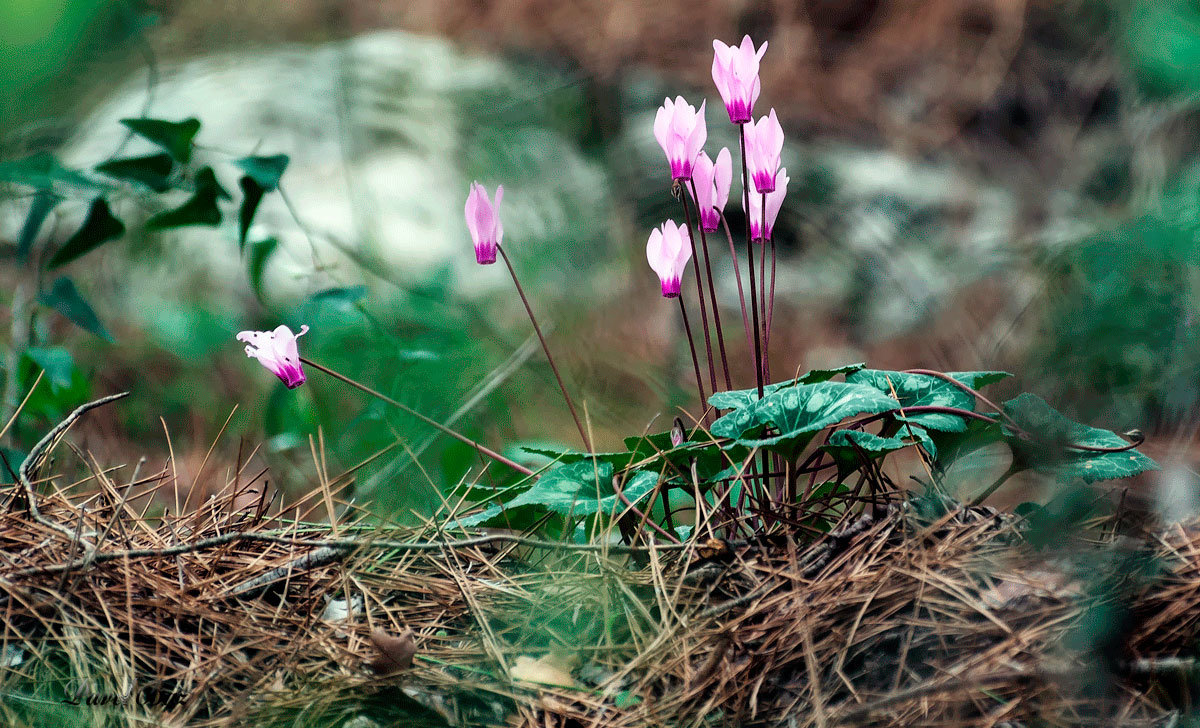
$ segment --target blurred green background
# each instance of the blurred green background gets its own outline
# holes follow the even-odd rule
[[[176,2],[0,1],[0,275],[5,420],[44,368],[46,377],[0,445],[14,461],[55,421],[88,397],[128,388],[134,396],[81,428],[84,444],[107,463],[166,463],[169,437],[182,484],[193,481],[214,439],[221,464],[203,473],[201,488],[219,489],[241,448],[271,469],[270,482],[296,495],[312,487],[320,448],[330,477],[384,452],[356,472],[352,494],[390,509],[430,511],[444,492],[482,467],[474,452],[318,373],[290,392],[246,356],[233,337],[241,329],[310,325],[302,353],[507,453],[526,443],[580,446],[548,369],[503,271],[475,266],[461,211],[470,180],[505,184],[505,240],[600,448],[668,426],[677,406],[694,406],[689,361],[675,317],[644,261],[645,236],[663,218],[681,216],[649,125],[665,94],[709,100],[710,153],[737,142],[708,79],[712,37],[769,40],[760,110],[777,107],[789,136],[784,160],[793,182],[777,231],[780,253],[772,369],[779,374],[864,360],[885,368],[1008,369],[1018,375],[1008,388],[1038,392],[1077,418],[1119,431],[1138,426],[1150,435],[1150,455],[1192,469],[1200,350],[1194,324],[1200,172],[1193,143],[1200,120],[1200,6],[1185,0],[1086,2],[923,0],[718,4],[617,2],[566,8],[560,3]],[[157,151],[118,121],[137,116],[201,122],[194,159],[173,165],[166,193],[97,173],[96,165]],[[257,154],[290,157],[280,190],[268,192],[241,246],[237,158]],[[77,261],[46,273],[45,260],[76,233],[96,195],[106,196],[126,233]],[[231,198],[215,201],[222,220],[154,230],[153,215],[191,200],[205,166]],[[723,315],[740,385],[750,380],[727,261],[721,256]],[[52,292],[58,276],[68,275],[97,320],[83,328]],[[31,210],[55,200],[35,236],[28,231]],[[727,208],[735,231],[742,222],[735,201]]]

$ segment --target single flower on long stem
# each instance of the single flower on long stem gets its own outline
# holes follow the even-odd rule
[[[758,301],[756,281],[754,269],[753,247],[750,221],[751,215],[746,214],[746,240],[749,282],[750,286],[750,307],[752,316],[754,351],[754,365],[756,376],[757,393],[760,399],[764,396],[764,383],[762,373],[762,361],[760,328],[758,316]],[[749,211],[750,205],[749,179],[746,156],[746,124],[741,124],[739,128],[739,139],[741,152],[743,209]]]
[[[686,337],[693,364],[700,400],[701,413],[705,412],[707,399],[705,392],[698,359],[689,321],[681,295],[682,273],[692,255],[692,249],[684,240],[685,228],[672,221],[666,221],[658,228],[653,229],[648,239],[646,251],[648,263],[660,279],[663,297],[678,299]]]
[[[586,450],[592,451],[590,440],[578,415],[542,332],[511,262],[501,244],[503,230],[498,208],[503,192],[502,185],[497,188],[495,207],[488,199],[486,189],[478,183],[472,183],[465,207],[465,216],[467,225],[475,246],[477,261],[481,264],[495,263],[497,251],[504,261],[549,363],[569,411],[576,425]]]
[[[729,46],[719,40],[713,40],[714,54],[712,69],[712,77],[727,110],[731,123],[740,124],[750,121],[753,113],[753,107],[759,95],[761,88],[759,73],[760,62],[767,48],[767,41],[756,51],[750,36],[746,35],[739,46]]]
[[[247,356],[255,358],[266,368],[277,376],[290,389],[294,389],[306,381],[298,351],[297,339],[308,331],[308,325],[303,325],[298,333],[293,334],[289,327],[282,325],[271,331],[242,331],[236,335],[236,339],[247,344],[245,348]]]
[[[708,233],[715,232],[719,229],[721,213],[728,201],[731,184],[731,156],[727,148],[722,148],[714,163],[702,150],[695,162],[690,190],[698,208],[702,232]]]

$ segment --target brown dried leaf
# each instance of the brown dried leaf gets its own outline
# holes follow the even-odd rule
[[[413,632],[407,629],[399,636],[392,635],[382,629],[376,628],[370,633],[370,640],[377,649],[379,654],[367,664],[376,674],[383,675],[391,674],[408,669],[411,665],[417,649]]]

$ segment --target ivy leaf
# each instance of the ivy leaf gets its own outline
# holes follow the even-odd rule
[[[95,167],[96,171],[109,177],[140,184],[160,194],[171,188],[170,176],[175,164],[170,155],[162,153],[145,156],[119,159],[103,163]]]
[[[86,219],[79,229],[63,245],[54,255],[48,263],[48,269],[52,270],[75,260],[110,241],[119,238],[125,231],[125,225],[113,215],[106,200],[101,196],[93,201]]]
[[[830,369],[823,369],[813,370],[802,376],[797,380],[801,384],[812,384],[831,380],[834,377],[843,374],[849,375],[862,369],[865,367],[865,363],[861,362]]]
[[[846,381],[870,386],[890,397],[893,391],[901,407],[933,406],[950,407],[974,411],[974,397],[948,382],[929,375],[866,369],[849,375]],[[928,412],[905,415],[899,419],[934,430],[946,432],[960,432],[967,428],[963,418],[952,414]]]
[[[828,381],[841,374],[848,374],[862,369],[866,364],[857,363],[831,369],[823,369],[813,370],[795,379],[774,383],[764,386],[764,396],[798,384],[812,384]],[[716,392],[707,401],[717,409],[734,409],[745,406],[758,400],[758,392],[756,387],[748,389]]]
[[[1128,442],[1113,432],[1075,422],[1060,413],[1038,396],[1026,393],[1004,403],[1004,409],[1017,425],[1034,437],[1034,441],[1025,440],[1006,428],[1005,433],[1014,454],[1014,462],[1055,478],[1063,483],[1081,478],[1087,485],[1100,481],[1130,477],[1149,470],[1156,470],[1160,467],[1150,458],[1134,450],[1101,453],[1069,449],[1068,445],[1110,448],[1128,446]]]
[[[26,259],[43,225],[49,214],[63,199],[49,190],[39,190],[34,197],[32,204],[20,231],[17,247],[17,257],[23,261]]]
[[[829,438],[828,444],[820,448],[831,456],[837,465],[839,482],[860,468],[864,457],[874,459],[905,448],[910,445],[899,436],[885,437],[861,430],[836,430]]]
[[[148,118],[123,118],[119,121],[133,132],[165,150],[172,158],[182,164],[189,163],[192,154],[194,138],[202,125],[198,119],[193,117],[177,122]]]
[[[195,190],[191,198],[178,208],[158,213],[147,220],[146,228],[154,230],[196,225],[217,226],[223,217],[217,204],[218,199],[231,199],[228,192],[220,185],[210,167],[205,167],[196,174]]]
[[[618,498],[612,486],[613,470],[611,464],[582,461],[566,465],[560,465],[544,473],[531,488],[505,504],[506,509],[527,505],[540,505],[561,514],[588,515],[599,512],[610,513],[622,511],[625,506]],[[623,488],[623,493],[630,502],[635,504],[651,492],[658,481],[657,473],[641,471],[628,478]]]
[[[0,181],[51,191],[55,189],[56,184],[91,190],[102,190],[103,186],[97,184],[75,171],[63,167],[53,155],[46,152],[39,152],[22,159],[0,163]]]
[[[947,375],[961,382],[971,388],[977,390],[1012,376],[1011,374],[1001,371],[973,371],[971,372],[947,372]]]
[[[253,291],[257,299],[262,300],[262,278],[267,263],[278,246],[278,241],[273,237],[251,243],[249,250],[249,254],[247,258],[248,277]]]
[[[236,160],[232,163],[241,169],[245,174],[265,192],[272,192],[278,188],[282,176],[290,160],[288,156],[283,154],[268,156],[250,156]]]
[[[40,303],[56,310],[65,317],[83,329],[111,343],[113,339],[100,321],[92,308],[80,294],[71,279],[67,277],[60,277],[55,281],[50,290],[42,293],[38,299]]]
[[[366,298],[368,291],[367,287],[363,285],[342,287],[333,287],[316,292],[309,299],[311,303],[319,306],[328,305],[333,309],[348,312],[354,310],[359,302]]]

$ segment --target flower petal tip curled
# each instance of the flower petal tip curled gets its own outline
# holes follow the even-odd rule
[[[478,182],[472,182],[465,206],[465,218],[475,249],[478,264],[492,264],[496,261],[497,248],[502,239],[503,232],[499,209],[503,194],[503,185],[497,187],[494,206],[490,200],[486,188]]]
[[[291,390],[306,382],[298,351],[297,339],[308,331],[308,325],[302,325],[301,330],[294,334],[289,327],[282,325],[271,331],[242,331],[236,335],[236,339],[247,344],[245,348],[248,357],[257,358],[262,365],[277,376]]]
[[[651,232],[647,245],[647,259],[651,267],[660,278],[662,295],[667,298],[679,297],[680,293],[682,274],[691,255],[691,247],[687,237],[688,233],[687,228],[672,221],[667,221]]]
[[[759,96],[761,89],[759,74],[760,62],[767,48],[767,41],[756,51],[750,37],[746,35],[739,46],[729,46],[719,40],[713,40],[714,56],[712,68],[712,77],[727,110],[731,123],[743,124],[752,120],[753,107]]]
[[[653,129],[655,137],[666,155],[673,180],[686,180],[691,178],[695,160],[702,150],[707,137],[705,114],[706,102],[702,102],[698,110],[679,96],[673,101],[669,98],[665,99],[663,104],[657,111]]]

